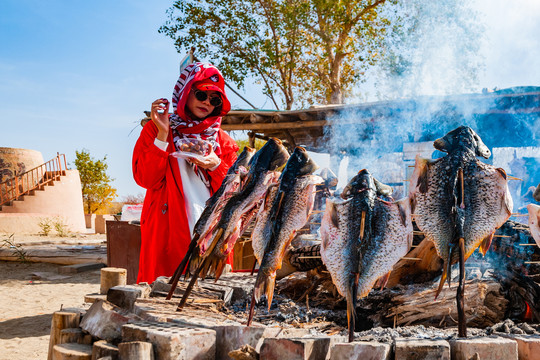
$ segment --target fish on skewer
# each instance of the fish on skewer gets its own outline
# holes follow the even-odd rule
[[[213,239],[205,244],[202,240],[199,244],[201,257],[210,257],[208,268],[215,271],[216,281],[221,274],[227,257],[234,247],[235,242],[243,233],[256,213],[259,206],[269,187],[277,182],[281,174],[278,170],[289,160],[289,154],[279,139],[270,139],[252,159],[247,177],[241,191],[231,197],[223,209],[221,218],[208,240]],[[203,269],[202,278],[206,275],[207,269]],[[212,244],[215,244],[211,250]]]
[[[276,271],[281,268],[284,255],[297,231],[305,225],[311,213],[315,196],[315,186],[323,182],[322,178],[312,174],[319,166],[311,159],[304,148],[296,147],[286,165],[279,179],[279,187],[271,190],[263,210],[266,214],[264,224],[258,223],[252,237],[255,255],[259,259],[260,265],[253,291],[248,322],[248,327],[252,321],[255,303],[259,301],[262,295],[266,294],[269,308],[272,301],[275,283]]]
[[[434,147],[448,155],[436,160],[423,159],[417,156],[414,171],[411,178],[409,194],[416,223],[427,239],[434,242],[437,253],[444,261],[443,274],[437,296],[441,290],[448,273],[449,266],[457,261],[457,252],[453,250],[456,236],[464,237],[466,259],[480,246],[480,250],[484,255],[488,249],[495,232],[511,215],[513,204],[508,188],[505,170],[480,162],[475,156],[481,156],[487,159],[492,155],[480,138],[471,128],[463,126],[452,131],[434,142]]]
[[[321,225],[321,257],[339,293],[346,298],[349,335],[349,341],[354,341],[355,313],[357,298],[366,296],[379,278],[386,278],[396,262],[408,252],[412,243],[413,233],[410,208],[408,198],[395,202],[384,201],[381,196],[390,196],[391,188],[375,180],[368,170],[364,169],[359,172],[347,185],[341,195],[343,199],[327,199],[326,208]]]
[[[178,311],[182,309],[200,273],[204,278],[209,271],[214,271],[217,280],[221,274],[228,255],[232,250],[237,239],[242,234],[270,185],[276,182],[280,173],[278,169],[286,163],[289,157],[287,150],[279,139],[271,138],[252,158],[249,163],[249,171],[239,191],[231,196],[221,210],[221,216],[217,224],[208,229],[200,235],[198,242],[199,251],[194,252],[191,257],[190,262],[197,265],[191,280],[177,309]]]
[[[255,153],[255,149],[245,146],[235,162],[229,169],[219,189],[207,200],[205,208],[194,226],[192,240],[186,254],[175,271],[168,284],[173,284],[166,299],[169,301],[176,288],[178,280],[186,267],[191,256],[196,247],[200,234],[204,233],[210,227],[216,224],[220,217],[221,213],[221,209],[230,197],[239,189],[241,184],[247,173],[247,167],[249,162]]]
[[[449,273],[450,265],[460,260],[460,279],[457,291],[458,323],[458,335],[466,338],[466,325],[464,307],[464,264],[468,257],[479,247],[481,253],[485,255],[491,243],[495,232],[511,215],[513,204],[508,188],[505,170],[481,162],[475,156],[481,156],[487,159],[491,154],[478,135],[469,127],[461,126],[434,142],[434,148],[447,153],[444,157],[433,161],[417,157],[410,185],[409,194],[416,223],[427,239],[433,241],[438,255],[443,259],[443,271],[436,298],[440,292]]]

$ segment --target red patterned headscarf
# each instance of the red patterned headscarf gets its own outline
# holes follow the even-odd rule
[[[222,153],[217,137],[223,115],[227,114],[230,110],[231,106],[224,89],[224,78],[216,67],[208,63],[202,63],[198,62],[189,65],[183,69],[175,86],[172,98],[173,112],[169,118],[176,150],[178,151],[183,139],[199,139],[207,141],[211,143],[214,151],[218,156]],[[220,113],[216,115],[212,114],[207,118],[200,120],[193,120],[185,113],[186,103],[193,84],[203,82],[206,87],[220,92],[223,101]],[[194,169],[208,186],[209,184],[206,172],[194,166]]]

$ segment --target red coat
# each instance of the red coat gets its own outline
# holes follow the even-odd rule
[[[185,205],[180,173],[177,159],[168,155],[175,151],[172,139],[172,132],[169,132],[167,151],[162,151],[154,143],[157,133],[157,126],[150,120],[144,127],[135,146],[132,161],[134,178],[137,184],[147,189],[141,216],[141,248],[139,264],[139,270],[137,282],[152,282],[159,276],[172,276],[175,270],[186,253],[191,239]],[[211,193],[215,192],[220,186],[230,166],[236,161],[238,146],[230,136],[220,129],[218,137],[218,141],[221,147],[221,163],[217,169],[208,172],[211,179]]]

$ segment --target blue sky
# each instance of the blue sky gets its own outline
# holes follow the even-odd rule
[[[138,123],[153,100],[162,97],[170,98],[178,73],[178,64],[183,55],[177,53],[172,41],[157,31],[167,18],[165,12],[173,0],[62,1],[58,0],[0,0],[0,147],[26,148],[41,151],[46,162],[58,153],[65,153],[69,163],[73,163],[76,150],[87,149],[94,158],[101,159],[106,155],[109,170],[120,197],[145,191],[133,182],[131,172],[131,153],[139,132]],[[486,72],[482,75],[480,88],[506,87],[520,85],[540,85],[540,2],[533,0],[518,0],[511,2],[500,0],[477,0],[476,5],[484,17],[488,36],[482,51],[486,59]],[[262,108],[266,101],[256,86],[248,86],[249,100]],[[246,104],[231,94],[232,108],[247,108]]]

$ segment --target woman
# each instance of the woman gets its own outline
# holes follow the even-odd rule
[[[237,144],[220,128],[221,117],[230,111],[230,103],[224,91],[224,79],[217,68],[210,64],[196,63],[187,66],[182,72],[175,87],[172,100],[174,113],[169,116],[169,103],[167,99],[158,99],[151,104],[151,120],[145,125],[135,146],[132,160],[134,179],[139,185],[147,189],[141,216],[141,249],[137,282],[152,282],[159,276],[171,276],[186,253],[190,242],[193,227],[205,206],[205,202],[220,186],[228,169],[236,161]],[[204,140],[210,144],[206,156],[187,160],[170,156],[171,153],[182,150],[186,140]]]

